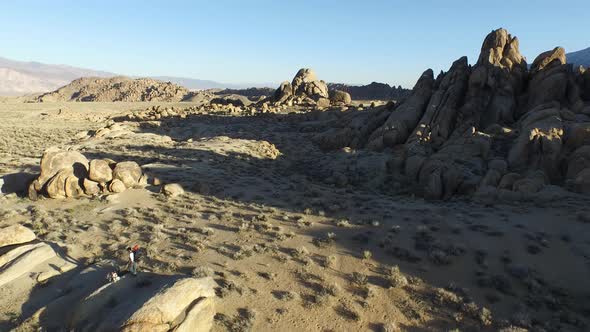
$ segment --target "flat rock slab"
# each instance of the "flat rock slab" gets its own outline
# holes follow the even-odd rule
[[[21,225],[17,224],[0,229],[0,248],[6,246],[24,243],[32,241],[36,239],[36,236],[33,231]]]
[[[56,256],[56,253],[50,245],[43,243],[38,243],[16,248],[2,256],[0,259],[6,262],[0,268],[0,287],[5,285],[26,274],[31,272],[34,267]],[[7,255],[7,259],[3,257]]]

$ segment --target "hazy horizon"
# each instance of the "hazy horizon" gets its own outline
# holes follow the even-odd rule
[[[148,1],[128,1],[122,4],[112,1],[73,5],[65,1],[46,2],[30,1],[2,4],[0,37],[4,42],[1,56],[15,60],[67,65],[133,76],[175,76],[235,84],[270,84],[290,79],[300,67],[312,67],[323,80],[336,83],[365,84],[375,81],[411,88],[424,69],[446,70],[455,59],[467,55],[471,64],[476,61],[483,38],[493,29],[503,27],[519,38],[521,51],[530,63],[541,52],[560,46],[571,52],[586,48],[590,43],[581,36],[590,26],[585,16],[590,10],[590,3],[570,0],[568,8],[556,11],[551,1],[537,1],[533,6],[520,2],[510,4],[509,11],[489,3],[474,5],[468,1],[446,1],[444,6],[434,0],[411,4],[380,0],[361,3],[350,1],[300,1],[295,3],[219,1],[215,3],[176,1],[165,4]]]

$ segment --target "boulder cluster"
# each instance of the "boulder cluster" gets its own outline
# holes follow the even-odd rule
[[[130,161],[116,162],[109,159],[95,159],[90,161],[78,151],[64,150],[54,147],[46,150],[41,158],[39,177],[30,184],[28,192],[31,199],[35,199],[42,194],[52,198],[75,198],[83,196],[95,196],[100,194],[119,193],[131,188],[147,184],[147,178],[143,173],[141,168],[136,162]]]
[[[31,230],[21,225],[13,225],[0,229],[0,288],[4,301],[21,301],[28,298],[33,300],[23,305],[23,309],[17,330],[24,331],[36,330],[55,331],[208,331],[212,328],[215,311],[215,283],[211,277],[195,278],[176,275],[160,275],[143,271],[136,277],[124,274],[117,282],[107,282],[106,275],[115,271],[115,261],[103,261],[83,267],[70,257],[63,255],[56,244],[39,241]]]
[[[352,114],[341,120],[339,126],[316,136],[317,143],[326,150],[347,147],[387,151],[391,154],[390,169],[396,176],[413,185],[417,193],[432,199],[445,199],[455,194],[479,194],[514,200],[539,192],[549,185],[558,185],[577,192],[590,193],[590,70],[566,64],[565,49],[557,47],[539,55],[529,67],[519,51],[519,41],[502,28],[491,32],[484,40],[477,63],[469,66],[466,56],[454,61],[448,72],[442,72],[435,78],[431,69],[424,71],[407,100],[392,108],[361,114]]]
[[[176,117],[181,118],[185,118],[191,114],[196,114],[199,108],[197,107],[178,108],[172,107],[163,107],[158,105],[156,106],[149,107],[143,110],[133,111],[125,116],[125,120],[134,121],[156,121],[160,120],[164,118]]]
[[[328,86],[323,80],[318,80],[315,73],[312,69],[304,68],[299,70],[291,82],[286,81],[282,83],[271,98],[266,102],[270,102],[275,106],[286,105],[290,106],[297,105],[314,106],[318,108],[326,108],[332,105],[345,105],[350,104],[352,100],[350,96],[347,92],[337,90],[330,92]]]

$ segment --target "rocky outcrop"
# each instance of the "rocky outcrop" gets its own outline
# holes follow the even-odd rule
[[[54,91],[40,95],[37,100],[41,102],[69,101],[82,102],[132,102],[155,101],[181,101],[189,94],[189,90],[185,88],[169,82],[164,82],[147,78],[133,79],[121,76],[108,78],[85,77],[73,81],[69,84]]]
[[[72,269],[75,265],[69,260],[59,257],[53,246],[47,243],[35,241],[37,236],[29,229],[20,225],[16,224],[11,226],[0,229],[0,292],[6,287],[14,282],[18,282],[21,287],[34,287],[37,283],[42,282],[55,275]]]
[[[195,331],[208,331],[212,327],[214,312],[214,281],[210,278],[183,278],[149,275],[142,277],[148,282],[143,288],[138,290],[134,278],[130,277],[117,282],[104,285],[80,301],[73,312],[69,321],[69,327],[77,331],[159,331],[164,332],[171,331],[196,329]],[[114,302],[116,307],[108,305]]]
[[[314,71],[308,68],[304,68],[299,70],[291,82],[286,81],[281,84],[272,97],[267,100],[262,101],[261,104],[267,104],[270,102],[277,106],[285,104],[290,106],[295,105],[300,105],[315,106],[318,108],[327,108],[332,104],[343,105],[351,103],[350,95],[342,91],[330,95],[327,84],[323,81],[318,79]]]
[[[100,194],[117,193],[136,186],[147,183],[147,179],[142,178],[143,173],[141,168],[136,162],[126,161],[117,163],[111,160],[96,159],[89,162],[82,154],[76,151],[64,150],[52,147],[45,151],[40,162],[40,176],[29,185],[29,198],[35,200],[41,195],[46,195],[51,198],[76,198],[82,196],[92,196]]]
[[[294,95],[304,96],[317,100],[321,98],[329,98],[327,84],[323,81],[318,80],[315,73],[312,69],[304,68],[300,69],[293,79],[291,83]]]
[[[344,91],[338,90],[332,90],[334,91],[330,91],[330,100],[332,104],[339,105],[347,105],[351,103],[352,99],[349,93]]]
[[[454,62],[448,72],[439,74],[435,80],[429,69],[419,79],[411,94],[400,104],[393,107],[379,109],[363,115],[349,114],[340,118],[338,125],[316,135],[316,141],[324,150],[346,147],[371,149],[391,154],[390,169],[394,178],[410,184],[413,191],[430,199],[444,199],[456,194],[481,194],[499,190],[514,192],[523,197],[542,191],[546,185],[562,185],[577,192],[587,192],[589,171],[587,166],[585,148],[590,142],[590,110],[590,100],[586,77],[588,71],[582,68],[574,71],[572,66],[566,64],[565,51],[558,47],[539,55],[530,68],[519,51],[519,40],[503,29],[493,30],[485,39],[476,64],[470,67],[465,56]]]
[[[160,275],[152,273],[141,273],[136,277],[122,274],[120,281],[108,282],[104,277],[114,270],[115,262],[111,261],[99,262],[80,269],[76,261],[66,256],[61,248],[54,243],[36,242],[22,245],[22,241],[35,239],[35,235],[29,230],[19,225],[0,229],[0,235],[12,234],[9,241],[0,242],[0,291],[3,295],[3,301],[21,302],[30,299],[22,305],[22,315],[16,328],[23,331],[37,330],[54,331],[209,331],[212,327],[215,310],[215,283],[212,278],[193,278],[171,275]]]

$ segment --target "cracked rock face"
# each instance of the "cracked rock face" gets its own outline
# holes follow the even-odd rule
[[[581,68],[574,71],[566,62],[564,48],[557,47],[538,56],[529,69],[524,57],[519,53],[519,40],[504,29],[493,30],[485,39],[476,65],[468,65],[467,58],[463,57],[454,62],[446,73],[440,73],[435,80],[431,70],[424,71],[407,100],[391,109],[380,109],[369,115],[348,115],[341,118],[339,126],[316,135],[316,141],[323,149],[337,149],[346,147],[371,149],[391,154],[391,160],[396,176],[411,184],[417,193],[432,199],[446,199],[455,194],[473,194],[483,188],[494,196],[497,189],[531,193],[542,191],[545,185],[558,185],[577,192],[588,192],[588,169],[584,153],[575,154],[576,149],[590,146],[586,129],[590,124],[590,92],[588,88],[588,70]],[[492,169],[492,162],[506,164],[506,169]],[[507,173],[518,180],[508,182]]]

